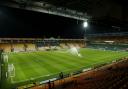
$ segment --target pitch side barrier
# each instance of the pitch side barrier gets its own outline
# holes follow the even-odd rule
[[[73,76],[77,76],[81,74],[82,73],[93,70],[97,70],[104,66],[107,66],[105,65],[116,63],[122,61],[122,59],[127,59],[125,58],[120,58],[113,61],[111,61],[105,62],[107,61],[101,61],[100,63],[98,62],[99,63],[94,63],[90,65],[81,67],[80,68],[76,68],[63,71],[59,73],[52,74],[50,75],[51,74],[48,75],[39,77],[35,79],[30,79],[26,81],[22,81],[18,83],[14,82],[13,84],[13,88],[20,89],[32,88],[32,87],[44,85],[49,85],[49,83],[54,83],[56,81],[61,81],[66,78]],[[90,67],[91,66],[93,67]],[[25,86],[22,86],[23,85]]]

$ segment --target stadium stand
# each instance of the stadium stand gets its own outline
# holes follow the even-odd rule
[[[11,45],[9,44],[3,43],[5,44],[1,43],[3,44],[0,44],[0,49],[2,49],[6,52],[10,52],[11,50]]]
[[[67,49],[68,47],[65,43],[61,43],[60,46],[62,49]]]
[[[24,44],[12,44],[12,48],[15,50],[12,51],[16,52],[19,52],[24,51]]]
[[[69,48],[69,45],[72,45],[81,47],[85,47],[85,43],[84,39],[59,39],[51,38],[47,39],[37,38],[0,38],[0,49],[3,49],[5,53],[6,52],[17,52],[26,51],[30,51],[41,50],[39,51],[50,49],[54,49],[61,48],[66,49],[64,48]]]
[[[89,40],[96,43],[99,42],[112,41],[115,43],[119,44],[124,43],[124,44],[128,43],[128,37],[126,36],[111,36],[107,35],[109,36],[105,36],[99,37],[101,36],[97,37],[88,37],[88,41]]]
[[[121,50],[127,50],[128,46],[128,44],[113,44],[99,43],[90,43],[88,46],[88,47],[93,48],[99,49],[112,50],[116,50],[114,51]]]
[[[36,45],[34,44],[25,44],[26,46],[26,51],[36,51]]]
[[[118,33],[106,33],[102,34],[91,34],[89,35],[88,33],[87,38],[87,47],[95,48],[97,49],[112,50],[116,50],[114,51],[119,50],[127,50],[128,48],[128,36],[124,35],[123,35],[120,33],[116,34]]]

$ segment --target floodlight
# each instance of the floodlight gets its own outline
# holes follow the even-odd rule
[[[83,24],[84,29],[85,28],[88,27],[88,24],[86,20]]]

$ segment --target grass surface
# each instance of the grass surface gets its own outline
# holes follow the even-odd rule
[[[50,75],[59,74],[57,73],[64,72],[70,72],[74,70],[77,70],[81,68],[87,68],[91,67],[95,65],[104,63],[119,59],[123,57],[128,57],[128,52],[123,52],[105,51],[101,50],[87,49],[81,49],[80,52],[82,56],[83,57],[79,57],[75,55],[70,54],[70,53],[65,50],[66,51],[48,51],[38,52],[20,53],[10,53],[8,54],[9,58],[9,64],[14,64],[15,68],[15,78],[14,76],[11,82],[14,83],[21,82],[33,79],[42,78],[42,79]]]

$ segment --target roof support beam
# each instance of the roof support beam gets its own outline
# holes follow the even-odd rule
[[[89,15],[88,17],[86,13],[75,11],[77,10],[71,10],[67,8],[59,7],[57,7],[53,5],[49,4],[45,2],[30,1],[30,0],[27,1],[23,0],[13,0],[11,1],[4,1],[0,4],[2,5],[10,7],[23,9],[28,10],[40,12],[45,13],[52,14],[65,17],[72,18],[74,19],[88,21],[86,20],[90,18]]]

